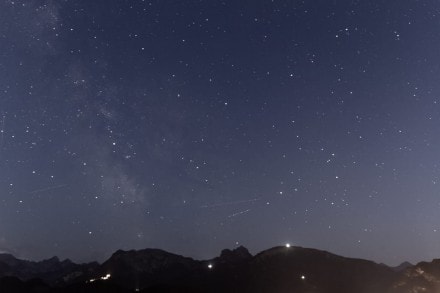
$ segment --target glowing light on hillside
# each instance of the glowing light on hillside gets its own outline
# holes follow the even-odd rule
[[[101,280],[107,280],[111,278],[111,274],[107,274],[106,276],[101,277]]]
[[[107,280],[111,278],[111,274],[106,274],[106,275],[99,278],[101,280]],[[92,283],[98,280],[99,279],[93,279],[95,278],[91,279],[87,282]]]
[[[306,278],[303,274],[301,277],[302,280],[305,280]]]
[[[212,269],[213,267],[213,265],[212,264],[208,264],[208,269]]]
[[[286,243],[285,246],[286,248],[290,248],[291,247],[290,243]]]

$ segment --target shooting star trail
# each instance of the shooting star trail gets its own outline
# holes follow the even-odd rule
[[[33,194],[42,192],[49,191],[62,188],[69,186],[66,184],[63,185],[59,185],[45,188],[34,190],[29,192],[29,194]]]
[[[248,210],[242,210],[244,211],[237,212],[228,216],[228,218],[231,218],[245,214],[251,211],[251,209],[246,209]]]
[[[255,199],[242,200],[236,201],[224,202],[215,204],[207,205],[200,206],[200,208],[212,208],[225,206],[232,205],[236,205],[244,203],[248,203],[255,202],[261,200],[261,198],[253,198]]]

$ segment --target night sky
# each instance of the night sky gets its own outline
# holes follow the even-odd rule
[[[440,1],[430,0],[349,0],[251,0],[155,0],[58,0],[1,0],[0,5],[0,251],[35,260],[57,256],[78,261],[104,260],[118,249],[160,248],[200,259],[217,256],[221,249],[244,245],[254,253],[284,243],[327,250],[345,256],[365,258],[394,265],[406,260],[414,262],[440,257]]]

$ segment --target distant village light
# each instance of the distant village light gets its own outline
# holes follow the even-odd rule
[[[301,277],[302,280],[305,280],[306,277],[303,275]]]
[[[290,243],[286,243],[285,246],[286,248],[290,248],[291,247]]]
[[[108,274],[105,276],[101,277],[101,280],[106,280],[110,279],[111,275],[112,274]]]
[[[111,274],[106,274],[106,275],[99,278],[101,280],[107,280],[111,278]],[[92,278],[94,279],[91,279],[87,282],[91,283],[96,281],[98,279]]]
[[[208,268],[211,269],[213,268],[213,265],[212,264],[208,264]]]

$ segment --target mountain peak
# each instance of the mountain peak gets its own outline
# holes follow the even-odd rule
[[[248,249],[243,246],[240,246],[232,250],[228,249],[226,249],[222,250],[220,256],[216,259],[222,262],[228,262],[230,263],[244,260],[252,258],[252,254],[248,251]]]
[[[401,264],[397,266],[392,268],[394,271],[399,272],[406,270],[406,269],[414,266],[414,265],[406,261],[404,262],[401,263]]]
[[[10,266],[15,266],[19,263],[23,261],[16,258],[16,257],[11,254],[7,253],[2,253],[4,254],[0,254],[0,262],[6,264]]]
[[[46,263],[50,264],[59,263],[60,261],[60,259],[56,256],[54,256],[48,259],[42,260],[41,263]]]
[[[13,254],[5,253],[0,253],[0,261],[9,260],[17,260],[17,258],[12,255]]]

